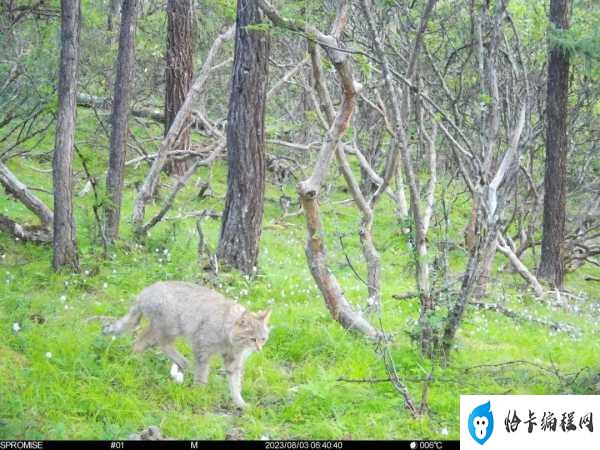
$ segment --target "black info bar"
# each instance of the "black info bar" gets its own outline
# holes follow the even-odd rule
[[[104,441],[34,440],[1,440],[0,445],[0,450],[43,450],[66,449],[89,450],[87,449],[110,450],[157,449],[166,450],[229,449],[294,450],[337,450],[370,449],[448,450],[460,448],[458,441],[428,441],[424,440],[386,441],[350,441],[322,440],[318,441],[300,440],[234,441],[205,441],[197,440],[183,441],[171,440],[149,441],[132,441],[126,440]]]

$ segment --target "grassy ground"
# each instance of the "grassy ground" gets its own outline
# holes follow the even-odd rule
[[[222,273],[215,283],[218,289],[254,310],[272,306],[274,329],[264,351],[249,358],[243,393],[251,407],[243,413],[232,412],[225,380],[216,361],[207,387],[193,387],[189,376],[181,386],[169,379],[169,361],[157,351],[131,354],[131,335],[112,340],[100,334],[100,323],[85,319],[95,315],[119,316],[125,312],[138,291],[155,281],[173,279],[203,281],[196,254],[197,238],[194,219],[162,222],[151,233],[143,247],[133,243],[128,221],[134,194],[133,181],[142,179],[145,167],[129,171],[123,222],[123,241],[104,258],[92,239],[95,232],[91,194],[75,198],[82,267],[82,274],[54,274],[50,269],[51,252],[48,247],[26,244],[0,234],[0,438],[119,439],[150,425],[159,425],[166,436],[184,439],[335,438],[362,439],[459,438],[459,394],[529,393],[533,394],[592,393],[598,378],[598,294],[582,277],[592,269],[583,269],[568,277],[567,288],[584,294],[585,300],[569,299],[564,306],[536,302],[527,292],[522,280],[510,273],[495,273],[490,298],[522,313],[575,325],[581,332],[578,336],[554,332],[543,326],[516,322],[495,312],[468,311],[449,368],[438,368],[429,391],[430,414],[415,421],[404,410],[402,400],[389,383],[347,383],[338,378],[384,378],[384,367],[372,345],[340,328],[330,317],[308,271],[303,250],[305,235],[303,216],[280,219],[279,190],[269,185],[258,275],[253,281],[234,273]],[[387,330],[398,333],[392,350],[400,376],[419,380],[427,374],[432,363],[421,358],[407,332],[414,330],[418,307],[416,299],[397,301],[390,295],[414,289],[408,236],[400,233],[390,205],[383,200],[376,224],[376,240],[383,259],[384,324]],[[362,306],[366,297],[364,287],[345,262],[338,235],[344,235],[344,246],[359,273],[364,271],[355,234],[360,217],[349,204],[333,204],[348,196],[335,189],[323,206],[331,266],[351,300]],[[170,217],[206,208],[221,209],[226,188],[226,171],[221,163],[210,170],[202,169],[197,178],[210,181],[215,197],[199,201],[192,184],[182,192]],[[79,135],[80,151],[89,158],[92,171],[102,179],[106,148],[82,113]],[[48,161],[38,157],[25,162],[11,161],[10,167],[29,185],[50,190],[50,174],[31,169],[48,169]],[[469,211],[466,197],[451,210],[451,236],[457,236]],[[34,221],[22,206],[1,195],[0,210],[12,217]],[[213,249],[218,238],[219,222],[208,220],[203,227]],[[458,274],[466,258],[458,249],[450,255],[451,270]],[[516,360],[532,363],[490,367],[470,367]],[[411,392],[419,399],[422,388],[418,382],[409,382]],[[51,136],[38,147],[52,149]],[[557,373],[540,369],[536,364],[555,369]],[[184,353],[190,353],[185,343],[179,344]],[[42,192],[39,196],[48,202],[50,197]],[[152,205],[147,217],[160,206]],[[291,184],[285,191],[293,197]],[[15,333],[14,322],[22,328]]]

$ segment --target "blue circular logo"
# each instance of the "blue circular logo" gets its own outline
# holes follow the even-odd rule
[[[490,401],[474,408],[468,419],[468,429],[471,436],[475,441],[482,445],[489,439],[493,431],[494,422],[493,415],[490,408]]]

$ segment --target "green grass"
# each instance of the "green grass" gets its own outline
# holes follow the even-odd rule
[[[20,242],[0,234],[0,439],[119,439],[150,425],[159,425],[165,436],[183,439],[267,438],[376,439],[459,438],[459,394],[536,394],[591,393],[598,380],[597,292],[582,278],[593,270],[588,267],[568,276],[567,287],[587,294],[588,301],[571,300],[567,308],[538,303],[527,292],[523,281],[511,273],[496,273],[489,297],[518,311],[575,325],[583,332],[575,338],[531,323],[517,323],[497,313],[469,310],[457,338],[457,348],[447,369],[437,368],[429,393],[430,414],[414,421],[404,409],[402,399],[389,383],[347,383],[337,378],[381,378],[386,375],[380,358],[371,344],[347,332],[331,319],[308,271],[304,254],[305,228],[302,215],[281,220],[276,187],[268,187],[258,275],[252,281],[235,273],[222,273],[215,284],[219,290],[253,310],[272,306],[274,329],[264,351],[249,358],[243,392],[251,407],[242,413],[233,412],[220,366],[216,361],[207,387],[193,387],[189,375],[181,386],[169,379],[169,361],[156,350],[131,354],[132,335],[111,339],[100,334],[100,323],[85,319],[96,315],[119,316],[125,312],[138,291],[157,280],[178,279],[204,282],[196,252],[197,238],[194,220],[164,221],[154,228],[143,246],[134,245],[129,220],[135,189],[132,181],[142,179],[146,166],[128,170],[122,227],[123,240],[103,259],[99,245],[92,243],[95,232],[91,194],[75,199],[82,270],[81,274],[55,274],[50,268],[51,248]],[[398,334],[392,346],[397,369],[407,379],[423,378],[432,364],[422,358],[406,332],[413,331],[418,314],[417,299],[396,301],[390,295],[415,289],[408,238],[401,233],[386,198],[379,207],[374,236],[383,260],[383,320],[387,330]],[[330,265],[349,298],[357,305],[365,304],[366,291],[346,264],[338,237],[342,233],[346,250],[358,272],[365,273],[355,232],[361,218],[351,205],[322,203]],[[210,180],[215,197],[203,200],[196,199],[193,181],[180,195],[169,217],[206,208],[221,210],[226,189],[226,170],[221,163],[199,172],[195,179]],[[81,152],[90,158],[91,171],[103,180],[107,145],[86,113],[80,115],[79,138]],[[31,167],[48,169],[48,161],[38,157],[22,162],[13,159],[9,165],[29,186],[50,190],[51,174],[34,171]],[[563,379],[527,364],[464,370],[472,366],[520,359],[558,369]],[[0,211],[23,221],[35,221],[22,206],[2,195]],[[468,215],[468,204],[459,201],[451,212],[451,236],[457,236]],[[214,250],[218,236],[220,221],[206,220],[204,230]],[[451,270],[457,274],[465,263],[465,254],[455,250],[450,256]],[[410,392],[419,399],[422,385],[409,381]],[[329,200],[342,200],[348,196],[334,189]],[[52,140],[49,136],[39,148],[52,149]],[[147,210],[147,218],[161,207],[158,203]],[[22,329],[15,334],[11,326],[18,322]],[[185,343],[178,343],[184,353],[190,353]],[[293,194],[293,186],[285,186],[286,193]],[[43,200],[50,201],[49,195],[38,193]],[[75,192],[84,185],[80,177]]]

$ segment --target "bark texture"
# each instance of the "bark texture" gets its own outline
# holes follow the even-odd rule
[[[80,12],[80,0],[61,0],[61,48],[58,93],[59,101],[55,147],[53,162],[54,205],[53,248],[53,267],[57,270],[64,267],[75,271],[79,270],[79,265],[75,222],[73,214],[72,187],[72,167],[76,110],[76,96],[79,56]]]
[[[124,175],[124,168],[127,140],[129,102],[134,64],[134,47],[137,0],[123,0],[122,7],[118,57],[112,107],[110,152],[107,176],[107,192],[111,202],[106,208],[106,222],[105,237],[111,242],[118,237]]]
[[[551,282],[558,287],[562,287],[564,275],[563,250],[565,231],[566,205],[566,176],[568,143],[567,136],[567,120],[569,73],[569,57],[568,53],[555,45],[549,49],[546,122],[546,144],[545,185],[542,247],[540,264],[537,275]],[[557,30],[565,30],[569,28],[570,0],[551,0],[550,9],[550,21]]]
[[[167,33],[166,72],[165,105],[165,125],[164,132],[166,136],[177,114],[184,102],[187,94],[192,84],[193,74],[193,38],[192,33],[193,21],[192,0],[167,0],[167,16],[168,20]],[[172,159],[166,166],[167,172],[183,175],[189,166],[189,159]],[[191,136],[189,126],[185,126],[175,145],[175,150],[189,150],[191,146]],[[189,112],[186,117],[186,125],[191,119]]]
[[[221,262],[247,273],[252,273],[257,262],[264,203],[265,173],[265,141],[264,124],[270,38],[267,31],[247,29],[248,25],[256,25],[262,23],[262,14],[256,1],[248,0],[239,0],[237,10],[235,49],[231,95],[229,105],[227,133],[228,167],[228,187],[217,256]]]

